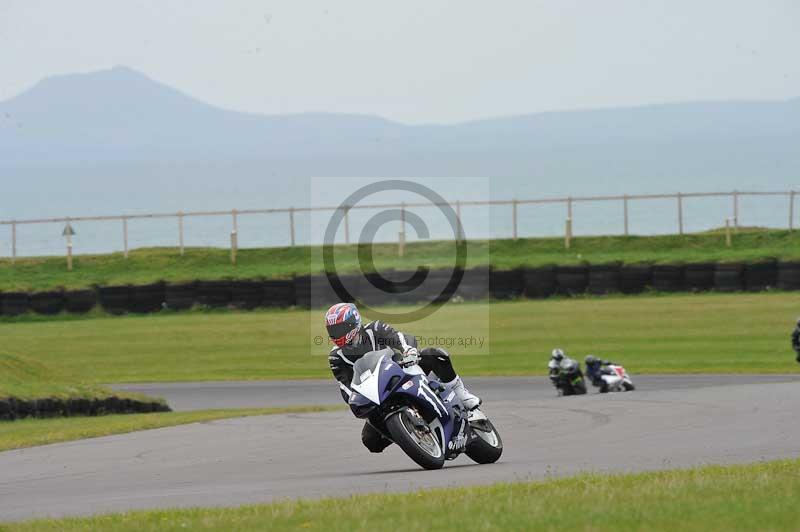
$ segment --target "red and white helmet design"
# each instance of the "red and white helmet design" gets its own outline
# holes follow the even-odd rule
[[[338,303],[329,308],[326,314],[326,326],[329,336],[337,346],[341,347],[351,344],[360,331],[361,325],[361,317],[359,312],[355,305],[351,303]]]

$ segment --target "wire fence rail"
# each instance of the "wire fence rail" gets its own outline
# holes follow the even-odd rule
[[[525,205],[563,204],[565,208],[564,244],[569,248],[573,224],[573,206],[577,203],[604,202],[620,202],[623,232],[618,234],[631,235],[629,209],[632,202],[652,200],[675,200],[675,228],[678,234],[685,234],[684,201],[693,198],[729,198],[731,202],[731,216],[723,222],[736,230],[740,225],[740,199],[747,197],[782,197],[787,199],[786,210],[787,229],[794,230],[796,190],[780,191],[733,191],[728,192],[707,192],[573,196],[547,198],[488,200],[457,200],[446,204],[432,202],[379,203],[351,205],[294,207],[278,208],[187,211],[133,214],[56,217],[47,218],[0,220],[0,225],[10,227],[11,257],[12,262],[18,258],[18,239],[17,228],[24,225],[43,224],[65,224],[63,234],[66,238],[67,256],[71,257],[71,237],[74,233],[70,224],[76,222],[120,222],[124,256],[128,257],[129,250],[128,223],[134,220],[174,219],[177,223],[177,242],[180,254],[185,254],[185,235],[184,220],[188,218],[209,217],[231,217],[231,256],[234,263],[238,244],[238,226],[240,217],[250,215],[283,214],[287,216],[288,227],[287,244],[297,246],[295,215],[301,213],[344,211],[344,233],[345,243],[350,244],[349,210],[362,210],[399,209],[403,212],[411,208],[446,207],[454,208],[460,222],[463,209],[471,207],[510,207],[511,234],[505,237],[520,238],[518,207]],[[401,229],[398,240],[402,247],[405,231]]]

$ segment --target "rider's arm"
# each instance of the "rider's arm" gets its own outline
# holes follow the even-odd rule
[[[352,392],[349,387],[351,385],[353,374],[352,364],[349,364],[343,357],[340,349],[335,349],[329,355],[329,365],[334,377],[338,382],[343,399],[348,402]]]
[[[370,327],[375,336],[376,342],[384,347],[390,347],[404,353],[410,348],[417,348],[417,341],[415,337],[396,330],[391,326],[380,321],[375,321]]]

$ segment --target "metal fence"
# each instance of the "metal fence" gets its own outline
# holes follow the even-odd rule
[[[729,201],[729,211],[721,218],[718,211],[704,215],[704,223],[710,227],[722,227],[729,221],[734,229],[739,229],[741,220],[741,201],[746,198],[767,198],[786,200],[782,206],[773,203],[768,209],[772,220],[782,219],[786,222],[775,222],[772,226],[794,229],[796,190],[766,192],[762,191],[700,192],[686,193],[564,197],[525,199],[454,201],[449,204],[462,221],[471,208],[486,207],[503,209],[510,225],[506,234],[494,235],[493,238],[510,238],[546,236],[534,230],[523,233],[520,229],[520,209],[524,206],[547,205],[559,205],[563,206],[562,235],[569,239],[575,232],[575,205],[597,203],[618,204],[619,231],[606,234],[634,235],[630,212],[633,203],[662,200],[658,209],[663,218],[664,210],[670,208],[662,202],[674,202],[672,227],[667,233],[684,234],[686,228],[684,211],[686,200],[698,198],[715,198]],[[284,222],[270,218],[270,228],[282,227],[285,233],[283,246],[298,246],[296,217],[302,214],[333,212],[344,209],[344,243],[351,243],[350,211],[397,209],[405,210],[442,206],[435,203],[407,203],[397,204],[363,204],[348,206],[319,206],[213,211],[195,211],[120,215],[61,217],[37,219],[1,220],[0,225],[9,227],[10,253],[2,253],[13,260],[25,254],[17,254],[20,242],[19,229],[27,225],[46,224],[64,226],[62,233],[69,256],[72,248],[72,223],[93,222],[118,225],[117,244],[102,243],[119,251],[119,243],[126,259],[129,252],[129,225],[131,221],[150,220],[172,220],[173,226],[158,229],[165,234],[172,233],[172,241],[182,255],[185,249],[186,235],[185,221],[190,218],[230,218],[230,234],[224,239],[227,247],[229,235],[233,259],[239,244],[239,224],[242,217],[265,215],[281,217]],[[57,235],[56,230],[47,234]],[[0,234],[0,242],[6,238]]]

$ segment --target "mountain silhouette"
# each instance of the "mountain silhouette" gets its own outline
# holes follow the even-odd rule
[[[749,183],[794,184],[800,177],[800,99],[777,102],[706,102],[529,114],[442,125],[407,125],[371,116],[330,113],[264,115],[219,109],[123,66],[97,72],[49,77],[17,96],[0,103],[0,165],[10,167],[83,164],[240,163],[245,160],[269,169],[271,175],[424,176],[486,175],[553,180],[578,180],[583,183],[646,180],[648,189],[674,189],[702,178],[721,187],[725,179],[749,178]]]

